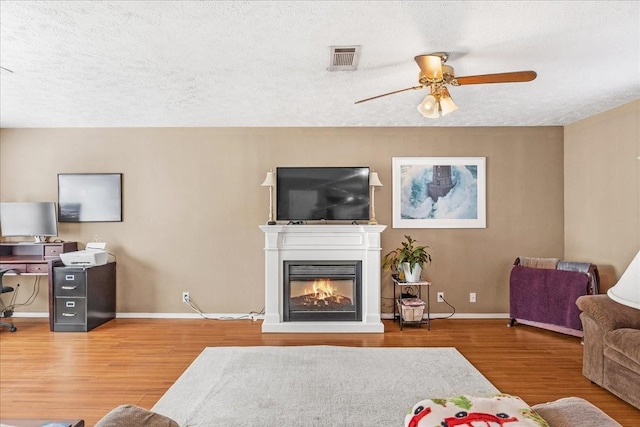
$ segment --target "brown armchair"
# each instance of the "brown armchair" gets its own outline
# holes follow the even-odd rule
[[[632,405],[640,409],[640,310],[617,303],[605,295],[580,296],[575,303],[582,312],[580,316],[583,326],[584,336],[583,375],[596,384],[606,389]]]

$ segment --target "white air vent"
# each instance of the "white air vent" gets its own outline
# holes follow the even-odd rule
[[[328,69],[330,71],[352,71],[356,70],[360,54],[361,46],[330,46],[330,65]]]

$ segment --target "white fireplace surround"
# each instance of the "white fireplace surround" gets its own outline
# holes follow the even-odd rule
[[[322,224],[320,225],[271,225],[259,226],[265,235],[265,314],[261,330],[265,333],[384,333],[384,326],[381,321],[381,292],[380,264],[381,254],[380,236],[386,225],[334,225]],[[289,322],[283,321],[284,261],[335,261],[346,260],[362,261],[362,321],[311,321]]]

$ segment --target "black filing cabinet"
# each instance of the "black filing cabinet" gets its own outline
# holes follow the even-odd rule
[[[116,294],[116,262],[111,262],[104,265],[89,267],[53,267],[53,332],[86,332],[110,320],[115,318]]]

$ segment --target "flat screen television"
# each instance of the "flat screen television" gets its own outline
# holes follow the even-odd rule
[[[276,172],[276,219],[280,221],[307,221],[326,220],[347,221],[368,220],[370,203],[369,188],[369,167],[277,167]]]
[[[34,237],[36,242],[44,242],[46,237],[57,236],[57,228],[56,207],[54,202],[2,202],[0,205],[0,231],[3,237]]]

